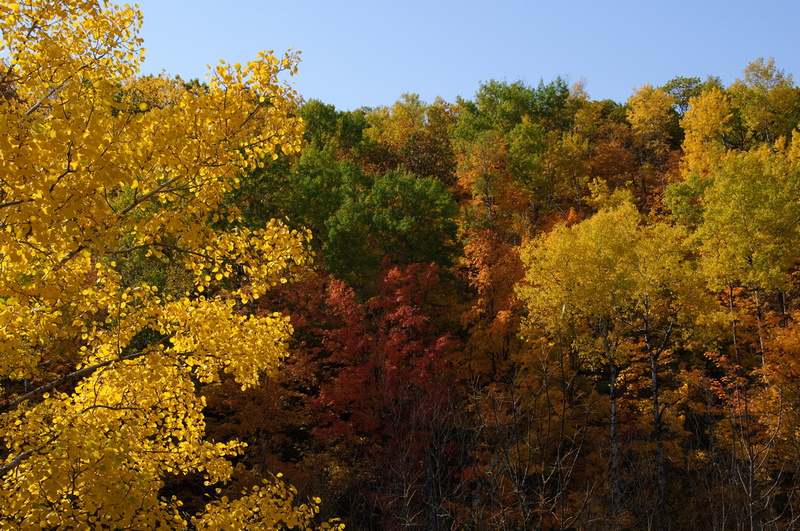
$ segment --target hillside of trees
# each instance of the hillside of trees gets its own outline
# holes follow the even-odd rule
[[[0,529],[314,529],[385,530],[684,529],[739,530],[800,528],[800,88],[772,59],[756,58],[729,87],[716,78],[677,77],[660,87],[644,84],[625,102],[592,100],[580,82],[485,82],[470,99],[426,102],[408,93],[389,106],[348,111],[296,94],[279,77],[296,72],[298,56],[264,53],[248,65],[219,64],[206,82],[138,75],[141,14],[92,0],[48,1],[22,5],[0,18],[0,433]]]

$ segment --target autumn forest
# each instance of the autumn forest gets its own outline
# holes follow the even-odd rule
[[[718,78],[676,77],[661,87],[642,82],[626,102],[592,100],[583,85],[558,78],[537,83],[486,81],[468,98],[427,102],[410,93],[388,106],[345,111],[295,93],[287,81],[298,70],[299,54],[264,52],[248,65],[217,63],[206,80],[139,75],[141,13],[95,0],[4,3],[0,26],[0,529],[139,529],[558,530],[574,529],[743,530],[800,528],[800,87],[770,58],[755,58],[728,87]]]

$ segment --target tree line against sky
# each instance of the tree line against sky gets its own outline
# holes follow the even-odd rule
[[[795,527],[799,507],[797,266],[800,210],[800,89],[771,59],[757,59],[727,88],[718,79],[676,78],[660,88],[642,84],[626,103],[591,100],[580,84],[483,82],[473,98],[427,103],[411,93],[389,106],[341,112],[321,101],[304,101],[277,78],[298,68],[296,56],[264,54],[250,64],[218,65],[207,82],[138,75],[140,14],[134,10],[78,1],[10,5],[2,20],[0,235],[0,334],[2,382],[0,523],[21,529],[111,528],[220,529],[250,527],[385,529],[785,529]]]

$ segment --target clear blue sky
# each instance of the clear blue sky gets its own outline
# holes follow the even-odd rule
[[[406,92],[418,93],[428,103],[438,95],[453,103],[457,96],[472,98],[483,80],[523,81],[533,86],[561,75],[572,83],[584,77],[590,98],[625,102],[634,88],[646,83],[661,85],[676,76],[719,76],[726,86],[734,82],[748,63],[760,57],[774,57],[779,68],[800,77],[800,0],[723,1],[685,0],[662,1],[638,0],[509,1],[431,0],[384,1],[380,0],[275,1],[269,0],[138,0],[145,17],[142,35],[147,53],[142,73],[159,73],[162,69],[185,78],[204,78],[207,65],[220,61],[247,62],[263,49],[282,53],[292,46],[303,53],[299,73],[291,80],[304,99],[318,99],[344,110],[391,104]]]

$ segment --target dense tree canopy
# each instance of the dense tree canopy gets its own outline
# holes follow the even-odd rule
[[[719,78],[676,77],[659,88],[643,80],[627,102],[593,101],[582,83],[486,81],[468,98],[428,103],[410,92],[388,105],[344,112],[319,100],[304,101],[283,80],[297,70],[299,55],[263,52],[250,64],[216,64],[205,81],[139,74],[141,13],[95,0],[8,2],[0,18],[0,470],[0,527],[12,529],[326,529],[345,524],[351,529],[506,530],[539,529],[793,529],[800,520],[798,352],[800,208],[800,91],[773,59],[757,59],[727,88]]]

